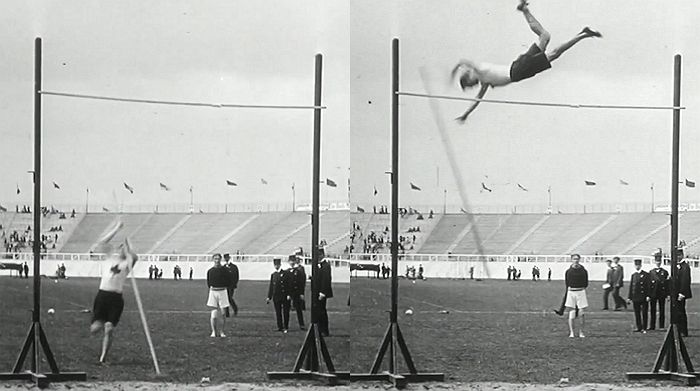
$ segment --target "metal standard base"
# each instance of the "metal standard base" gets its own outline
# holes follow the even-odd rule
[[[342,380],[350,380],[350,372],[336,372],[324,339],[318,330],[318,323],[311,323],[304,342],[297,357],[293,370],[288,372],[267,372],[268,378],[272,380],[312,380],[321,381],[332,386],[336,385]],[[328,373],[320,372],[319,352],[320,353],[328,370]]]
[[[664,380],[681,382],[688,386],[693,386],[697,385],[700,374],[695,372],[685,344],[675,324],[670,325],[663,343],[659,351],[653,368],[651,372],[630,372],[626,374],[627,380]],[[679,351],[688,373],[680,373],[678,355]]]
[[[28,371],[21,373],[0,373],[0,381],[21,380],[31,381],[36,384],[37,387],[42,388],[46,388],[51,383],[55,382],[78,381],[87,381],[87,374],[83,372],[67,372],[55,373],[39,374]]]
[[[75,381],[87,381],[87,374],[83,372],[60,372],[40,322],[34,321],[31,325],[23,346],[11,373],[0,373],[0,381],[13,380],[26,380],[34,382],[40,388],[46,388],[50,382]],[[38,372],[40,357],[38,352],[41,347],[52,372],[43,374]],[[23,365],[27,357],[31,352],[31,365],[32,371],[28,371],[22,372]]]
[[[366,374],[350,374],[350,381],[384,381],[392,383],[398,389],[405,388],[409,382],[420,382],[437,381],[441,382],[445,380],[444,373],[418,373],[416,369],[405,341],[399,327],[398,323],[394,322],[390,322],[370,372]],[[409,371],[409,373],[398,374],[396,370],[396,344],[401,351]],[[389,351],[389,364],[390,370],[379,373],[380,368],[387,350]]]

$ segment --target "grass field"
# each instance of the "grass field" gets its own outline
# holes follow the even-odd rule
[[[633,311],[614,312],[602,311],[602,290],[599,283],[593,283],[588,292],[590,310],[586,316],[586,339],[569,339],[566,320],[550,311],[560,304],[563,291],[563,282],[438,280],[418,281],[414,284],[401,279],[399,290],[399,324],[419,371],[445,373],[448,380],[463,382],[557,383],[561,378],[569,378],[571,383],[617,383],[625,381],[624,372],[650,370],[665,333],[660,330],[645,334],[633,333]],[[351,282],[351,371],[368,372],[388,323],[390,280],[355,278]],[[700,362],[700,349],[698,303],[692,299],[688,304],[690,336],[686,341],[694,363]],[[403,314],[408,307],[414,310],[414,315]]]
[[[210,377],[212,382],[261,382],[266,380],[266,370],[291,370],[305,333],[297,328],[296,317],[291,317],[289,334],[277,333],[272,304],[266,306],[267,282],[241,281],[235,297],[240,309],[238,317],[229,318],[227,325],[227,338],[210,339],[209,312],[205,306],[207,290],[204,281],[140,280],[139,287],[162,371],[167,375],[162,380],[186,383],[197,383],[203,377]],[[89,334],[90,313],[81,313],[82,309],[90,308],[99,283],[97,279],[76,279],[55,282],[49,279],[42,279],[42,322],[61,369],[86,371],[92,381],[153,380],[153,368],[130,285],[125,288],[125,310],[118,328],[108,367],[96,365],[102,340]],[[10,371],[31,322],[31,279],[0,277],[0,371]],[[349,366],[349,310],[347,306],[348,284],[334,284],[335,299],[328,301],[331,337],[326,340],[338,370]],[[50,317],[45,311],[50,307],[55,308],[56,314]],[[305,315],[309,323],[308,310]]]

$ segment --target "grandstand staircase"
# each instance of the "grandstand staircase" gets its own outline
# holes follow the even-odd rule
[[[610,223],[616,219],[617,219],[618,215],[612,215],[603,222],[585,235],[578,240],[568,248],[565,252],[566,255],[571,253],[597,233]]]
[[[472,222],[468,223],[464,228],[457,236],[453,242],[447,249],[446,253],[452,253],[452,252],[466,236],[472,229],[474,225],[478,222],[479,218],[479,216],[473,216],[473,218]]]
[[[506,250],[505,254],[511,254],[520,246],[536,231],[549,219],[550,215],[545,215],[538,221],[527,231],[512,245]]]
[[[669,221],[649,232],[644,236],[633,243],[625,247],[620,253],[624,254],[628,252],[642,243],[647,240],[654,235],[670,226],[670,221]],[[678,219],[680,220],[685,214],[679,214]]]
[[[418,253],[423,245],[427,240],[430,236],[433,231],[438,224],[442,217],[442,214],[434,214],[433,219],[425,218],[420,226],[421,232],[417,233],[420,235],[416,235],[417,240],[413,250],[411,250],[411,253]]]
[[[157,248],[158,248],[176,232],[193,216],[189,214],[184,217],[174,226],[145,253],[149,254],[153,253]]]
[[[219,240],[206,251],[206,253],[210,253],[214,252],[217,248],[221,246],[235,235],[240,232],[248,225],[254,220],[260,216],[257,214],[253,215],[238,226]]]
[[[299,226],[285,236],[279,239],[267,247],[263,252],[263,253],[267,254],[268,253],[283,243],[294,235],[310,226],[311,224],[310,218],[309,221]],[[325,215],[322,212],[319,216],[319,219]]]

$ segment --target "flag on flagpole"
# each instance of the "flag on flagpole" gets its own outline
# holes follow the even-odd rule
[[[620,179],[619,182],[621,185],[626,186],[630,184],[622,179]]]
[[[360,207],[361,206],[356,206],[357,212],[362,213],[366,212],[364,211],[366,210]]]
[[[104,207],[102,207],[102,210],[105,212],[110,212],[110,210],[108,208]]]
[[[695,182],[693,181],[691,181],[686,178],[685,181],[685,185],[690,188],[694,188],[695,186]]]
[[[268,183],[264,178],[260,178],[262,186],[263,185],[267,185]]]
[[[237,183],[234,182],[229,180],[226,180],[226,184],[229,186],[238,186]]]
[[[585,180],[585,185],[588,186],[595,186],[596,184],[596,182]]]
[[[464,208],[460,208],[460,212],[464,214],[468,214],[468,213]]]
[[[376,187],[376,186],[374,186],[374,190],[373,193],[375,197],[378,193],[378,191]]]
[[[523,186],[522,185],[518,183],[517,185],[519,189],[520,189],[527,192],[529,190]]]
[[[17,184],[16,190],[16,194],[18,194],[18,196],[21,192],[21,191],[18,185]]]
[[[414,184],[415,183],[410,182],[411,191],[412,190],[421,191],[421,188]]]
[[[330,187],[337,187],[337,184],[332,180],[328,178],[326,178],[326,185]]]
[[[170,188],[168,186],[161,182],[162,183],[159,183],[161,189],[165,191],[170,191]]]
[[[483,181],[482,183],[481,181],[482,191],[485,191],[492,192],[492,189],[488,188]]]
[[[129,191],[132,195],[134,193],[134,189],[129,185],[125,182],[123,183],[125,188],[125,189]]]
[[[61,189],[59,185],[55,182],[52,182],[55,189]]]
[[[1,205],[0,206],[0,212],[7,212],[7,208]]]

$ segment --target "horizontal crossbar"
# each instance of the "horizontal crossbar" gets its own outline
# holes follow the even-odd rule
[[[518,101],[510,100],[500,100],[473,98],[426,94],[407,92],[396,92],[397,95],[427,98],[451,100],[467,101],[489,103],[519,105],[555,107],[574,108],[597,109],[626,109],[649,110],[683,110],[687,107],[665,106],[646,106],[624,105],[608,105],[586,104],[555,103],[549,102]]]
[[[256,105],[240,104],[218,103],[195,102],[175,101],[155,100],[128,98],[113,97],[105,96],[81,94],[70,93],[50,91],[39,91],[40,94],[45,95],[85,99],[112,101],[134,103],[157,104],[162,105],[185,106],[202,107],[225,108],[237,108],[260,109],[327,109],[327,106],[320,106],[280,105]]]

